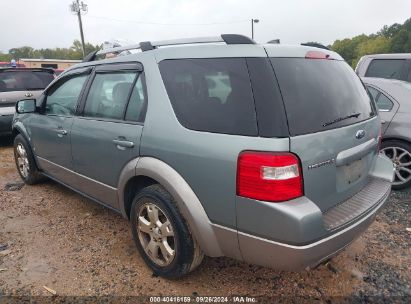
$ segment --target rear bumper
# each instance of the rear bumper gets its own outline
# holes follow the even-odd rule
[[[8,135],[12,133],[12,123],[14,114],[10,115],[0,115],[0,135]]]
[[[360,235],[373,221],[378,211],[383,207],[389,196],[391,189],[390,182],[385,180],[378,179],[379,187],[373,189],[379,193],[373,193],[373,201],[368,204],[369,208],[355,218],[348,221],[338,229],[330,235],[317,241],[304,245],[292,245],[270,240],[242,232],[238,231],[238,237],[243,259],[247,262],[264,266],[285,270],[300,270],[309,267],[315,266],[332,256],[348,245]],[[352,200],[349,200],[340,205],[350,204]],[[324,219],[324,226],[327,224]]]

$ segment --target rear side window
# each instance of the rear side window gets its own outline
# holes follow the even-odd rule
[[[53,74],[48,72],[38,71],[23,70],[21,71],[5,71],[0,74],[0,92],[15,91],[37,90],[41,90],[47,87],[54,79]]]
[[[258,134],[255,109],[250,80],[245,59],[241,58],[211,58],[209,59],[185,59],[163,60],[159,65],[163,80],[174,111],[180,123],[188,129],[218,133],[254,136]]]
[[[355,73],[344,61],[296,58],[271,58],[284,100],[289,126],[290,134],[294,136],[322,131],[339,127],[345,126],[365,120],[375,115],[375,111],[370,98],[363,84]]]
[[[379,110],[382,111],[390,111],[393,107],[394,105],[392,101],[385,95],[381,92],[374,88],[369,86],[367,86],[367,87],[374,99]]]
[[[399,59],[375,59],[371,61],[371,62],[368,68],[365,77],[371,77],[395,79],[402,79],[402,74],[403,68],[407,60]]]

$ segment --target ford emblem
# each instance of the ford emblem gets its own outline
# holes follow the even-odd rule
[[[358,139],[362,139],[365,135],[365,131],[363,130],[359,130],[358,132],[357,130],[355,137]]]

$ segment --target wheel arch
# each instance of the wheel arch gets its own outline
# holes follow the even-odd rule
[[[164,187],[174,198],[178,208],[188,225],[193,236],[199,244],[204,253],[209,256],[221,256],[222,254],[218,241],[211,223],[203,207],[195,193],[181,175],[169,165],[158,159],[150,157],[141,157],[133,160],[128,163],[123,170],[120,176],[120,181],[118,189],[119,197],[119,208],[124,217],[129,218],[132,200],[137,193],[146,186],[157,183]]]

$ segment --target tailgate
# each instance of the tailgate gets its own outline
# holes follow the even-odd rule
[[[360,80],[351,68],[343,60],[318,59],[317,55],[314,59],[310,57],[302,58],[271,58],[284,101],[290,134],[290,150],[300,158],[303,174],[305,195],[316,204],[323,212],[348,199],[358,192],[367,184],[371,170],[376,158],[380,126],[375,106]]]
[[[348,199],[361,190],[368,182],[368,175],[376,158],[378,139],[379,120],[375,118],[368,121],[359,123],[345,127],[323,132],[292,137],[290,141],[290,150],[299,156],[302,164],[305,195],[312,201],[316,203],[323,212]],[[357,140],[356,135],[361,130],[366,133],[363,138]]]

